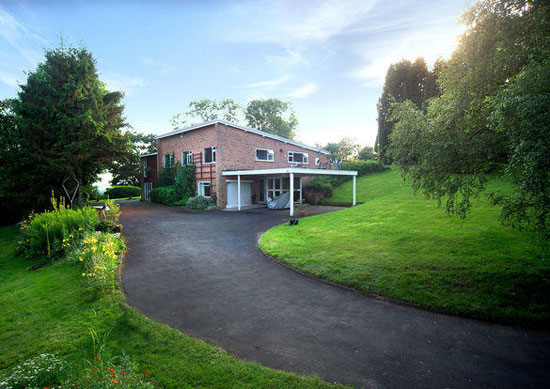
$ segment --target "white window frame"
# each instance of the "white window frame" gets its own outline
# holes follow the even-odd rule
[[[143,177],[146,178],[147,178],[147,159],[144,159],[143,162]]]
[[[309,164],[309,154],[304,152],[296,151],[289,151],[288,154],[288,162],[290,163],[297,164],[301,162],[295,162],[294,159],[294,154],[302,154],[302,164]]]
[[[316,166],[320,165],[320,159],[321,158],[317,157],[315,159],[315,165],[318,165]]]
[[[203,153],[202,160],[203,164],[215,164],[216,162],[216,146],[211,146],[203,149]],[[208,149],[212,149],[212,162],[205,162],[205,150]]]
[[[193,162],[193,154],[192,150],[187,150],[189,151],[182,151],[181,154],[181,164],[182,166],[187,165],[191,165]]]
[[[255,157],[256,161],[265,162],[274,162],[274,150],[272,149],[260,148],[256,148],[255,151]],[[266,151],[267,153],[267,158],[269,159],[259,159],[257,154],[258,150]],[[268,158],[271,157],[271,159]]]
[[[205,196],[202,187],[203,189],[205,183],[206,184],[210,187],[210,194],[212,190],[212,186],[210,181],[200,181],[197,183],[198,195],[208,198],[211,198],[211,196]]]

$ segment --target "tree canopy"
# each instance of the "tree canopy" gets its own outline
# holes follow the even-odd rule
[[[395,123],[391,139],[391,156],[414,188],[439,201],[445,200],[447,213],[465,216],[471,205],[471,200],[484,189],[490,174],[502,175],[510,181],[513,187],[512,192],[491,194],[493,201],[502,207],[501,220],[519,227],[530,226],[549,236],[550,194],[550,114],[548,109],[550,98],[550,4],[544,1],[530,0],[483,0],[464,14],[463,19],[468,28],[461,38],[459,45],[442,71],[438,82],[443,94],[430,102],[426,112],[410,101],[393,105],[392,119]]]
[[[356,156],[359,151],[361,147],[353,138],[348,137],[344,137],[338,142],[334,143],[329,143],[322,148],[329,152],[331,158],[337,158],[338,160],[345,161]]]
[[[112,185],[127,185],[140,186],[142,170],[141,165],[140,155],[148,153],[152,153],[156,151],[156,136],[153,134],[144,134],[130,131],[125,134],[129,142],[129,145],[127,151],[114,161],[110,171],[113,177],[111,181]]]
[[[202,100],[191,101],[189,104],[189,110],[184,113],[176,114],[170,120],[171,125],[175,129],[181,128],[187,125],[191,125],[216,119],[223,119],[232,122],[239,123],[239,117],[238,117],[241,106],[232,99],[226,99],[219,101],[212,99],[200,99]]]
[[[295,135],[295,131],[298,124],[298,120],[290,103],[274,98],[260,100],[253,100],[249,102],[244,112],[246,121],[248,125],[266,132],[281,136],[286,138],[293,139]]]
[[[418,108],[425,110],[429,99],[440,94],[440,90],[437,84],[436,80],[445,64],[443,60],[436,61],[433,71],[429,71],[423,58],[417,58],[414,62],[404,59],[397,63],[391,64],[387,72],[382,94],[377,105],[378,113],[378,131],[375,149],[384,159],[388,160],[387,152],[390,141],[389,137],[393,128],[393,123],[391,119],[391,104],[395,102],[403,102],[408,100],[415,104]]]
[[[17,98],[2,104],[2,157],[1,176],[9,178],[0,184],[0,195],[4,207],[8,203],[16,218],[32,209],[40,210],[48,204],[52,188],[59,195],[63,194],[62,184],[65,179],[78,182],[80,195],[84,186],[95,181],[99,173],[111,166],[112,162],[126,151],[127,141],[121,131],[126,125],[123,115],[122,92],[109,92],[99,79],[92,53],[83,48],[68,48],[62,45],[45,53],[45,61],[29,74],[25,84],[21,85]]]

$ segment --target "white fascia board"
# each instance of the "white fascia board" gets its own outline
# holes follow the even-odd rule
[[[176,135],[208,126],[218,123],[228,126],[236,128],[246,132],[250,132],[261,136],[266,137],[280,141],[284,143],[291,144],[303,148],[307,149],[327,155],[331,154],[325,150],[311,146],[289,139],[265,132],[254,128],[243,126],[227,121],[219,119],[215,119],[210,121],[209,121],[181,129],[176,130],[168,133],[156,136],[155,140]]]
[[[157,155],[157,154],[155,151],[154,153],[150,153],[141,155],[139,156],[140,158],[147,157],[155,155]]]
[[[224,170],[222,174],[223,176],[250,175],[264,175],[287,174],[292,173],[296,174],[309,175],[323,175],[346,176],[357,176],[357,171],[341,170],[314,169],[300,168],[276,168],[274,169],[266,169],[244,170]]]

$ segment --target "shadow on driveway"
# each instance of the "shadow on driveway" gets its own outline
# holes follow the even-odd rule
[[[275,368],[306,374],[316,374],[327,381],[344,383],[360,387],[431,387],[438,388],[493,387],[497,388],[544,387],[550,382],[550,335],[434,313],[386,303],[304,277],[272,262],[261,253],[257,246],[258,236],[269,228],[288,220],[283,215],[263,212],[238,213],[217,211],[191,212],[182,209],[129,201],[122,204],[122,222],[129,249],[125,259],[123,283],[129,304],[150,317],[224,348],[231,354]]]

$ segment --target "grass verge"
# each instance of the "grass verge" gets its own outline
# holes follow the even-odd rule
[[[0,374],[20,362],[41,353],[53,353],[69,361],[91,360],[93,356],[93,343],[89,332],[93,329],[114,353],[123,350],[129,353],[142,372],[148,370],[156,387],[175,388],[220,387],[313,388],[329,387],[323,380],[270,369],[253,362],[242,361],[211,345],[147,318],[128,306],[119,292],[93,299],[87,292],[77,271],[73,267],[61,262],[50,264],[34,271],[27,270],[33,263],[15,257],[14,241],[17,230],[14,226],[0,228],[0,306],[2,310],[0,317]]]
[[[280,225],[266,232],[259,245],[268,254],[314,276],[352,287],[361,291],[415,304],[440,311],[495,321],[545,328],[550,324],[550,262],[531,235],[499,225],[498,212],[483,196],[476,202],[466,220],[445,216],[443,209],[420,196],[414,196],[395,170],[363,176],[357,180],[357,198],[365,204],[353,208],[303,219],[298,226]],[[351,181],[335,189],[332,201],[346,201],[352,197]],[[495,180],[491,184],[493,188],[505,188],[504,184]]]

